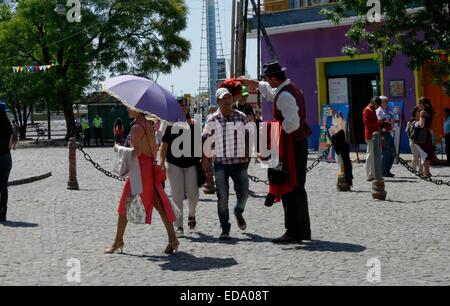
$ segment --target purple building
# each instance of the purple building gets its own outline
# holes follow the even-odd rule
[[[398,55],[391,67],[383,67],[377,59],[376,54],[364,54],[354,58],[343,56],[341,51],[344,46],[350,44],[350,40],[346,37],[346,33],[355,18],[347,18],[339,27],[327,21],[319,12],[328,1],[316,1],[316,5],[310,1],[285,1],[284,6],[271,7],[271,1],[266,1],[265,11],[261,17],[262,23],[266,28],[275,52],[283,66],[288,67],[287,76],[304,91],[308,115],[307,119],[314,131],[314,135],[310,139],[310,147],[314,149],[318,148],[320,115],[322,106],[332,103],[349,103],[351,115],[350,121],[353,134],[352,138],[359,144],[364,144],[364,128],[362,118],[363,110],[373,96],[380,95],[389,96],[391,101],[403,101],[405,105],[404,115],[407,121],[419,97],[424,95],[431,96],[431,88],[423,76],[422,71],[414,71],[407,67],[408,59],[404,56]],[[262,39],[262,62],[272,59],[271,55],[267,46]],[[408,140],[404,134],[401,147],[402,151],[409,151]],[[449,100],[442,94],[442,101],[434,101],[434,103],[447,104]],[[333,4],[326,4],[331,9]],[[256,37],[255,30],[251,36]]]

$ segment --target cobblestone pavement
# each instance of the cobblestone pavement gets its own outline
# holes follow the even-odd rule
[[[167,241],[157,213],[152,226],[129,226],[126,235],[125,255],[104,255],[103,250],[113,241],[117,219],[117,205],[123,184],[110,179],[98,172],[78,156],[78,179],[82,190],[69,192],[66,188],[68,175],[67,150],[63,148],[47,149],[23,149],[14,152],[14,167],[11,179],[19,179],[52,171],[54,177],[36,183],[10,188],[9,223],[0,227],[0,285],[72,285],[67,278],[69,259],[78,259],[81,264],[81,285],[373,285],[367,281],[368,261],[374,257],[381,262],[381,282],[377,285],[450,285],[450,188],[420,181],[398,165],[392,170],[398,177],[387,180],[388,202],[373,201],[370,192],[371,185],[364,179],[364,164],[355,164],[355,191],[348,193],[338,193],[335,188],[337,168],[335,164],[320,164],[308,177],[307,187],[309,198],[314,241],[303,245],[277,246],[271,244],[269,240],[283,233],[283,213],[280,205],[268,209],[263,205],[266,186],[252,184],[251,189],[257,192],[257,198],[250,198],[245,215],[249,225],[246,233],[239,232],[234,221],[232,234],[236,238],[229,243],[219,243],[216,239],[220,232],[215,197],[202,195],[198,210],[198,230],[181,241],[180,252],[171,256],[161,255]],[[92,148],[88,150],[95,159],[108,168],[113,168],[113,150]],[[450,181],[450,168],[435,168],[432,173]],[[264,178],[264,172],[253,164],[250,172]]]

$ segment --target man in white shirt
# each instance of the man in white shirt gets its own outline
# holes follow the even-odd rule
[[[393,124],[395,123],[388,112],[388,104],[389,98],[385,96],[380,96],[381,104],[376,111],[377,117],[381,124],[381,130],[383,146],[382,153],[382,173],[383,177],[393,177],[396,176],[390,172],[393,166],[396,152],[395,147],[394,140],[392,134]]]
[[[282,244],[299,243],[304,240],[311,240],[311,234],[307,195],[305,188],[308,148],[307,138],[311,135],[311,130],[306,123],[306,114],[305,103],[302,91],[292,84],[285,74],[286,68],[282,68],[276,60],[263,65],[265,82],[249,80],[244,77],[240,78],[245,85],[252,85],[257,86],[263,97],[270,101],[274,101],[274,119],[280,123],[282,129],[281,138],[281,142],[283,145],[283,152],[280,157],[283,162],[283,167],[287,172],[287,178],[285,183],[276,185],[271,184],[269,197],[273,197],[274,201],[282,200],[285,213],[285,221],[286,233],[279,238],[272,240],[276,244]]]

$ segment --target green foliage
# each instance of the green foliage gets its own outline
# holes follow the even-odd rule
[[[369,23],[366,18],[368,11],[367,0],[340,0],[333,10],[328,9],[322,10],[322,14],[330,21],[338,24],[352,12],[361,17],[352,25],[347,34],[353,45],[343,47],[343,53],[353,56],[364,51],[380,54],[380,60],[386,65],[391,65],[396,55],[401,52],[409,57],[409,68],[414,69],[422,67],[424,63],[429,63],[434,83],[443,86],[450,95],[450,65],[449,61],[450,53],[450,0],[426,0],[422,1],[402,0],[380,0],[383,19],[381,23]]]
[[[72,104],[96,81],[104,78],[104,75],[131,74],[149,77],[159,73],[170,73],[173,67],[178,67],[189,59],[190,42],[179,34],[187,27],[187,8],[184,0],[82,0],[81,22],[70,23],[65,16],[59,16],[54,11],[56,0],[19,0],[15,6],[0,0],[0,66],[43,65],[59,62],[58,66],[44,74],[38,73],[44,82],[39,92],[64,110],[69,131],[73,124],[73,113]],[[0,82],[9,75],[2,74]],[[32,88],[32,92],[36,93],[38,89]]]

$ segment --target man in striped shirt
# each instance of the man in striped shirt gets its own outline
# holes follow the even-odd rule
[[[248,132],[245,127],[249,123],[245,114],[233,109],[233,97],[227,88],[220,88],[217,92],[216,97],[220,108],[213,114],[208,119],[203,132],[203,138],[205,142],[205,147],[213,149],[204,153],[209,157],[215,156],[214,163],[215,176],[218,200],[218,210],[222,231],[219,239],[226,240],[230,239],[230,230],[228,202],[229,196],[229,178],[233,180],[237,198],[237,202],[234,211],[238,226],[242,231],[246,230],[247,225],[243,216],[248,196],[249,183],[248,170],[249,159],[247,150]]]

